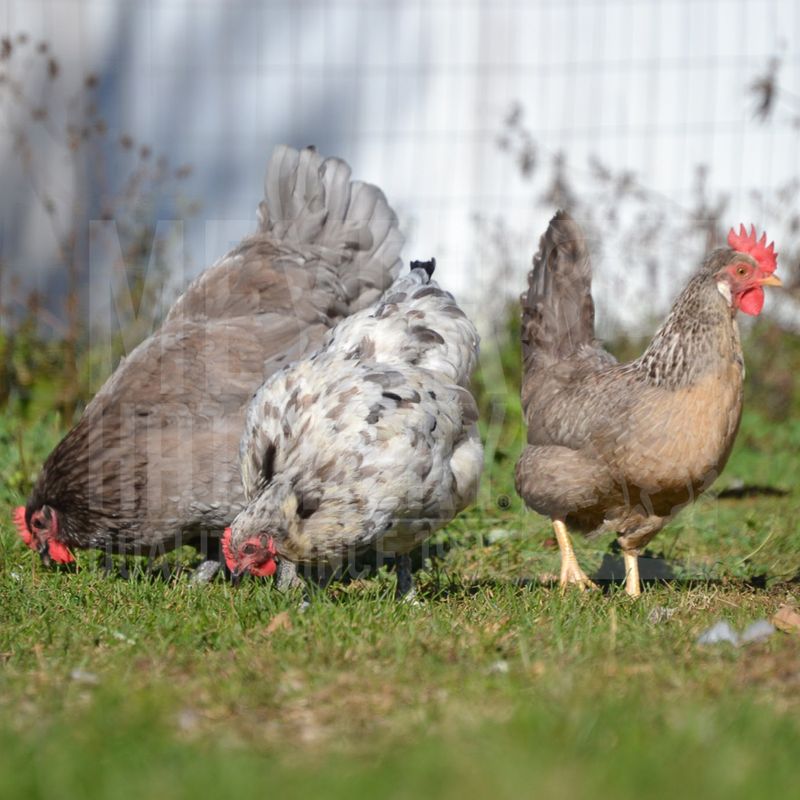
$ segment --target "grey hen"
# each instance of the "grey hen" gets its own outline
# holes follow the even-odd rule
[[[237,459],[246,406],[261,383],[283,365],[319,347],[327,331],[343,317],[376,301],[399,272],[402,241],[395,215],[378,188],[350,180],[350,166],[336,158],[322,159],[312,148],[298,152],[282,145],[274,151],[266,177],[264,201],[260,204],[258,230],[198,277],[177,301],[160,329],[130,353],[92,400],[80,420],[48,457],[25,509],[17,509],[16,520],[22,537],[47,560],[72,561],[71,548],[95,547],[121,553],[157,553],[206,536],[217,537],[245,503]]]
[[[337,569],[367,550],[398,557],[398,596],[412,589],[408,552],[474,500],[484,460],[476,426],[477,406],[466,387],[477,359],[478,337],[474,327],[449,294],[432,281],[427,268],[418,267],[397,281],[373,308],[359,311],[329,333],[320,351],[280,371],[258,391],[249,410],[241,447],[242,474],[248,505],[235,519],[223,542],[226,559],[234,574],[272,575],[278,557],[293,563]]]

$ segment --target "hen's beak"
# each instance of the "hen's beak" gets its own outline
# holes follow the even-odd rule
[[[38,546],[37,551],[40,557],[42,564],[46,567],[50,567],[52,562],[49,553],[49,546],[47,540],[45,540]]]
[[[242,569],[238,569],[231,572],[231,582],[232,586],[238,586],[244,573]]]
[[[763,286],[769,286],[782,287],[782,281],[775,274],[771,274],[763,278],[759,279],[759,283]]]

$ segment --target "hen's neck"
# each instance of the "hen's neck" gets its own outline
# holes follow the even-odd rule
[[[691,385],[696,380],[733,360],[742,360],[738,329],[734,314],[728,302],[719,291],[712,276],[704,272],[693,278],[675,302],[669,315],[641,357],[632,363],[632,367],[649,383],[665,388],[676,389]]]

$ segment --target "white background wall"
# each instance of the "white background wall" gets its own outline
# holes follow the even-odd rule
[[[273,1],[157,0],[123,3],[106,0],[3,0],[0,4],[0,28],[49,40],[63,67],[61,82],[77,81],[90,70],[100,73],[102,105],[113,135],[125,131],[194,169],[190,192],[204,203],[201,218],[187,229],[189,271],[201,269],[251,227],[268,153],[275,143],[316,144],[323,153],[344,156],[357,176],[381,185],[410,231],[408,257],[437,256],[442,281],[470,297],[485,283],[472,214],[503,217],[520,236],[513,255],[519,279],[504,289],[516,295],[537,239],[552,210],[535,203],[538,193],[496,144],[504,116],[519,101],[545,160],[561,149],[568,154],[571,178],[579,185],[585,177],[587,156],[594,153],[615,169],[628,169],[678,210],[688,203],[696,164],[708,163],[714,188],[731,193],[730,222],[768,222],[748,190],[773,187],[800,173],[800,132],[786,121],[756,122],[747,87],[775,53],[783,57],[782,84],[800,96],[800,4],[791,0],[539,0],[535,2],[456,0],[389,2],[382,0]],[[4,259],[26,279],[47,287],[52,245],[41,211],[0,130]],[[635,313],[651,313],[673,294],[668,282],[657,295],[640,294]],[[44,164],[47,177],[62,192],[70,192],[68,171],[56,161]]]

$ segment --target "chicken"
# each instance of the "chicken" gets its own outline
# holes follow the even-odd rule
[[[283,145],[275,149],[266,176],[264,201],[259,205],[257,231],[194,280],[171,309],[161,328],[128,355],[85,409],[81,419],[47,458],[26,507],[16,510],[15,519],[22,538],[48,562],[72,562],[74,548],[98,547],[109,552],[158,554],[186,542],[219,543],[220,533],[243,507],[244,495],[238,468],[238,448],[248,404],[261,383],[283,365],[319,347],[326,332],[342,318],[373,303],[399,274],[402,239],[395,215],[378,188],[350,180],[350,166],[334,157],[324,160],[311,148],[299,152]]]
[[[477,359],[479,335],[451,296],[430,279],[434,263],[413,263],[411,272],[395,282],[375,307],[356,313],[332,330],[317,353],[281,370],[259,389],[248,411],[241,447],[242,478],[248,503],[225,534],[223,549],[232,574],[270,575],[276,571],[276,559],[334,572],[350,565],[363,551],[396,556],[398,597],[414,592],[408,553],[475,499],[483,464],[483,450],[477,431],[477,406],[467,387]]]
[[[736,318],[738,310],[757,316],[764,304],[764,286],[779,286],[774,248],[752,231],[729,232],[728,246],[712,251],[676,300],[669,315],[643,354],[633,362],[620,364],[595,341],[590,258],[581,229],[567,213],[558,212],[543,237],[529,277],[528,293],[522,297],[523,407],[527,428],[527,444],[516,466],[516,489],[530,508],[552,519],[561,554],[561,585],[576,584],[583,589],[592,585],[577,563],[567,526],[587,534],[615,532],[624,555],[627,594],[640,595],[637,553],[685,506],[711,485],[724,466],[732,448],[741,416],[744,367]]]

